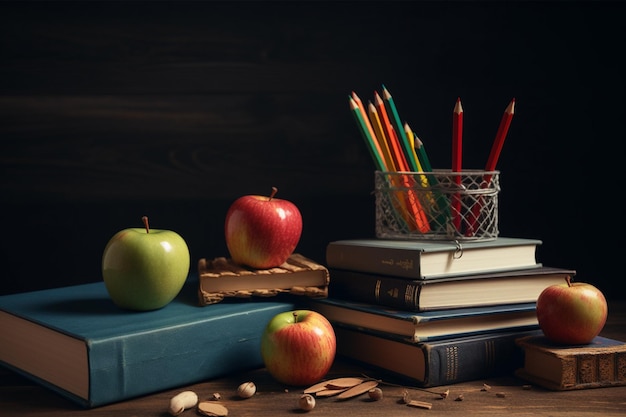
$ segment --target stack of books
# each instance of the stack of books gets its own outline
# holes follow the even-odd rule
[[[325,315],[334,325],[337,335],[339,354],[409,379],[424,387],[437,386],[495,376],[513,371],[523,363],[523,350],[514,342],[521,337],[540,334],[535,308],[538,296],[547,286],[564,282],[566,277],[575,275],[574,270],[545,266],[537,261],[536,252],[542,241],[535,239],[500,237],[493,240],[460,242],[374,239],[354,239],[329,242],[326,251],[326,262],[330,275],[329,294],[327,298],[310,300],[311,308]]]

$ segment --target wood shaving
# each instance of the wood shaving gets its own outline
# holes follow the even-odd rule
[[[339,394],[337,398],[342,400],[352,398],[359,395],[363,394],[369,391],[369,390],[378,386],[378,381],[370,380],[371,381],[366,381],[347,390]]]
[[[365,379],[354,377],[343,377],[320,382],[309,387],[304,390],[303,393],[315,393],[326,390],[331,390],[343,388],[347,389],[359,384],[363,382]]]
[[[343,388],[341,389],[326,389],[319,391],[315,392],[315,396],[318,397],[329,397],[333,396],[338,395],[349,389],[347,388]]]
[[[228,409],[223,405],[214,401],[203,401],[197,404],[197,411],[201,414],[206,416],[223,417],[228,416]]]
[[[427,409],[431,409],[433,404],[426,402],[414,400],[412,400],[407,403],[407,406],[413,407]]]
[[[339,378],[328,381],[327,382],[326,386],[328,389],[332,389],[351,388],[360,384],[364,382],[364,379],[355,377],[347,377],[343,378]]]

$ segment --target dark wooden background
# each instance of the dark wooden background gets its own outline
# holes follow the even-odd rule
[[[177,230],[188,242],[194,259],[227,255],[222,226],[228,205],[241,194],[267,194],[272,186],[301,208],[305,228],[297,251],[323,262],[325,246],[332,239],[374,236],[373,165],[348,109],[348,96],[353,90],[366,101],[384,84],[392,92],[401,115],[424,141],[435,168],[450,168],[451,109],[460,96],[465,110],[464,167],[483,168],[504,108],[514,96],[517,108],[501,158],[500,235],[543,239],[537,258],[545,264],[577,269],[579,280],[597,284],[609,298],[622,298],[624,239],[623,172],[626,68],[623,63],[626,10],[622,2],[230,2],[0,2],[0,187],[3,233],[0,243],[1,294],[100,280],[101,253],[108,239],[121,228],[140,226],[141,215],[150,216],[152,227]]]

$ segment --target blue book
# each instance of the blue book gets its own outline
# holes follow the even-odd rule
[[[539,329],[535,302],[437,310],[421,312],[394,309],[373,304],[349,301],[329,297],[324,299],[312,299],[308,301],[309,308],[322,314],[332,323],[391,338],[408,341],[413,343],[451,338],[456,337],[507,331]]]
[[[190,277],[178,297],[162,309],[146,312],[125,311],[115,306],[110,299],[103,282],[1,296],[0,301],[0,363],[55,391],[87,408],[98,406],[201,381],[238,371],[262,367],[263,363],[260,353],[260,339],[265,326],[274,315],[295,308],[294,304],[285,300],[251,302],[247,300],[221,303],[209,306],[199,306],[197,296],[197,277]]]

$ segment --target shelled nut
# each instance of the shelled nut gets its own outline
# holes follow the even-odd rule
[[[241,398],[249,398],[253,396],[256,392],[256,385],[252,382],[247,382],[240,384],[237,390],[237,395]]]
[[[298,401],[298,405],[299,409],[306,411],[310,411],[311,410],[315,407],[316,403],[315,399],[312,395],[308,394],[304,394],[299,397]]]
[[[174,416],[181,414],[184,410],[189,409],[195,406],[198,402],[198,397],[196,393],[192,391],[183,391],[171,398],[169,408],[169,413]]]

